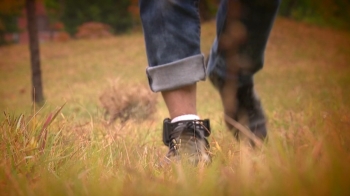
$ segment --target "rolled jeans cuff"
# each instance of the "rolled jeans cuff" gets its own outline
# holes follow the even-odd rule
[[[172,90],[180,87],[193,84],[201,80],[205,80],[206,74],[204,60],[204,56],[201,54],[199,54],[169,63],[152,67],[148,67],[146,71],[148,78],[150,87],[153,92]]]

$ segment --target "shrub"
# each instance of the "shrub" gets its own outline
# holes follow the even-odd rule
[[[133,85],[123,84],[116,80],[104,91],[100,97],[100,101],[102,105],[105,110],[105,117],[109,125],[117,119],[120,119],[121,123],[131,119],[141,120],[151,118],[156,110],[156,106],[157,102],[156,95],[150,91],[148,87],[140,85]]]
[[[75,36],[77,37],[75,38],[85,38],[92,39],[96,38],[109,37],[113,35],[110,33],[111,29],[110,26],[102,23],[94,22],[88,22],[78,27],[78,30]]]
[[[60,32],[56,32],[54,36],[54,41],[59,42],[65,42],[71,39],[70,35],[66,32],[62,32],[64,31]]]
[[[72,35],[74,35],[78,29],[76,28],[84,23],[92,21],[106,24],[110,26],[113,33],[121,33],[126,31],[132,27],[133,21],[131,15],[128,11],[128,7],[130,6],[131,2],[128,0],[105,0],[101,1],[91,0],[75,0],[73,1],[64,1],[64,8],[62,14],[61,19],[64,23],[67,31]]]

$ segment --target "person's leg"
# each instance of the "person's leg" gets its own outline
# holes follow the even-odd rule
[[[169,151],[168,156],[177,155],[179,150],[180,143],[182,142],[181,149],[190,153],[207,157],[205,150],[208,143],[205,137],[210,135],[206,133],[209,127],[199,126],[202,122],[197,115],[196,106],[196,83],[206,78],[204,62],[204,57],[201,53],[200,48],[200,20],[198,12],[198,4],[199,0],[140,0],[140,13],[144,32],[148,62],[147,74],[151,90],[155,92],[161,92],[168,109],[171,119],[164,119],[163,138],[164,144],[169,146]],[[195,157],[195,161],[200,160]]]
[[[191,85],[185,86],[175,90],[165,91],[162,92],[162,95],[165,102],[167,106],[169,113],[171,119],[184,115],[193,114],[193,115],[197,115],[196,104],[196,84]]]
[[[214,86],[219,90],[226,115],[241,122],[248,127],[256,135],[261,138],[265,138],[267,133],[265,116],[261,104],[254,91],[253,75],[262,68],[265,48],[275,17],[279,4],[280,0],[222,0],[217,17],[217,36],[214,42],[209,59],[207,73]],[[238,132],[234,131],[235,136],[238,136]],[[227,123],[230,129],[232,129],[231,125]]]

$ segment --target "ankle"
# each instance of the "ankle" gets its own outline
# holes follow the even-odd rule
[[[185,86],[169,91],[163,91],[162,94],[170,115],[170,118],[173,119],[173,118],[187,114],[196,114],[196,84],[192,84],[194,85]]]

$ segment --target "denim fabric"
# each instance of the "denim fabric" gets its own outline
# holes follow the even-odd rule
[[[217,16],[217,38],[212,47],[208,65],[208,69],[206,72],[203,58],[200,49],[200,19],[198,9],[199,0],[139,0],[140,12],[145,39],[148,62],[148,67],[146,71],[151,89],[156,92],[174,89],[186,85],[192,84],[201,80],[205,80],[206,75],[214,72],[224,78],[233,77],[239,77],[241,82],[250,82],[253,74],[257,71],[262,68],[264,52],[271,27],[279,4],[279,0],[221,0],[220,7]],[[239,21],[244,25],[247,33],[247,41],[239,46],[238,57],[238,61],[248,62],[249,66],[243,66],[239,76],[235,75],[231,76],[227,74],[227,66],[224,59],[228,55],[218,49],[218,40],[225,30],[226,24],[228,3],[240,2]]]
[[[237,79],[239,83],[239,86],[251,85],[253,82],[253,75],[264,66],[264,54],[269,35],[281,0],[222,0],[219,9],[217,17],[217,34],[210,52],[207,68],[207,75],[214,75],[222,81],[233,79]],[[244,41],[238,43],[234,51],[231,50],[228,52],[220,50],[219,41],[221,37],[227,30],[227,25],[231,22],[241,24],[244,29],[245,33]],[[234,57],[236,62],[228,65],[225,59],[229,58]],[[232,5],[240,7],[234,9],[235,13],[228,14],[228,8],[233,9]],[[238,74],[237,72],[233,74],[226,70],[238,70]],[[216,86],[221,84],[215,84],[215,81],[211,80]],[[237,30],[243,30],[238,28]]]
[[[160,91],[169,90],[185,85],[192,84],[200,80],[204,80],[206,75],[205,73],[204,58],[200,50],[200,19],[198,9],[198,4],[199,0],[140,0],[140,13],[144,32],[148,62],[147,73],[151,89],[156,92]],[[187,69],[182,69],[187,66]]]
[[[149,78],[150,85],[152,90],[156,92],[158,91],[175,89],[179,87],[187,85],[196,83],[196,82],[205,78],[205,74],[204,59],[203,55],[199,54],[199,55],[192,56],[176,61],[159,66],[151,67],[147,68],[147,74]]]

